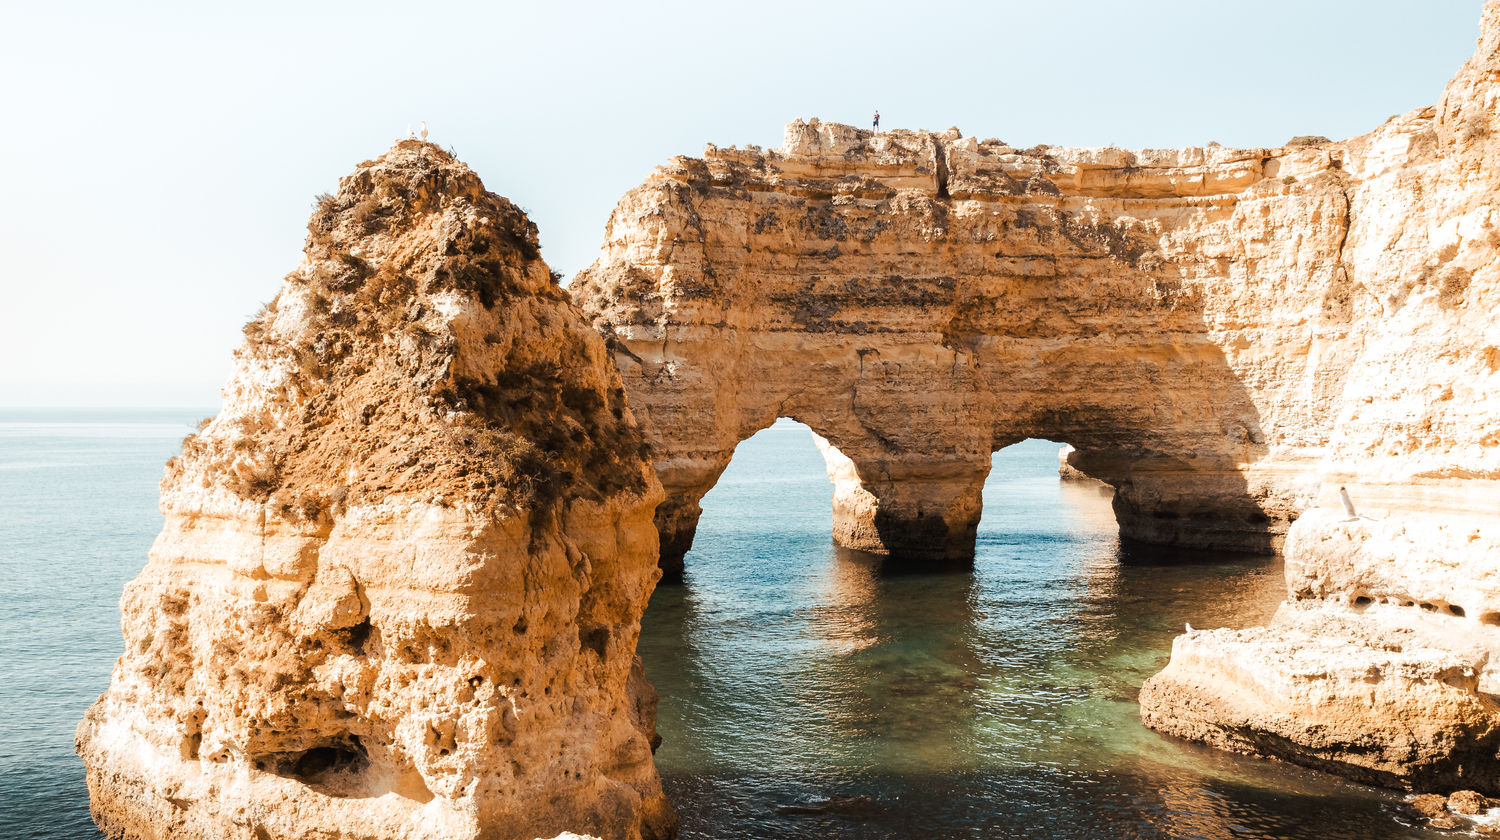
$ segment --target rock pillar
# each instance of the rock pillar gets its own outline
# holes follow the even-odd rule
[[[867,464],[863,472],[855,462],[821,436],[813,436],[824,458],[830,479],[834,484],[833,511],[833,539],[844,547],[900,559],[923,560],[973,560],[976,532],[982,509],[981,490],[990,466],[988,460],[977,464],[927,464],[921,470],[888,462]]]

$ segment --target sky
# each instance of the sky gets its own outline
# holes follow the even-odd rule
[[[594,261],[610,211],[622,195],[673,154],[700,155],[705,143],[779,146],[785,122],[812,117],[864,126],[878,107],[884,128],[949,128],[1018,145],[1275,146],[1295,135],[1351,136],[1371,130],[1391,116],[1432,102],[1475,46],[1480,0],[1260,0],[992,0],[988,2],[645,2],[195,3],[7,3],[0,12],[0,159],[8,161],[0,206],[0,405],[215,407],[244,323],[298,263],[312,198],[422,121],[495,191],[526,209],[539,227],[545,260],[568,278]]]

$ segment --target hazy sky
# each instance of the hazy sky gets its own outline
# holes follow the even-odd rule
[[[312,198],[422,120],[496,191],[527,209],[540,228],[544,258],[568,277],[594,260],[610,210],[621,195],[672,154],[700,154],[704,143],[779,145],[783,124],[800,116],[865,125],[877,106],[885,128],[948,128],[1021,145],[1277,145],[1295,134],[1353,135],[1370,130],[1394,114],[1431,103],[1474,46],[1480,0],[1322,2],[1193,0],[995,0],[985,3],[799,2],[749,3],[255,3],[8,3],[0,17],[0,151],[8,165],[0,213],[0,405],[215,405],[242,325],[298,262]]]

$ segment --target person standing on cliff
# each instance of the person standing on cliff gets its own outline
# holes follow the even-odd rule
[[[873,132],[878,133],[879,129],[880,115],[878,109],[874,112],[873,123]]]

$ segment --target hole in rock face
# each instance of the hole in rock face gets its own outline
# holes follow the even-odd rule
[[[513,632],[523,635],[527,632],[528,626],[528,622],[524,616],[517,620],[513,626]]]
[[[1429,612],[1436,612],[1438,608],[1435,604],[1424,602],[1420,604],[1420,608],[1424,611]]]
[[[1480,615],[1479,619],[1481,623],[1494,626],[1500,626],[1500,612],[1487,612]]]
[[[1356,608],[1362,608],[1367,607],[1373,603],[1372,597],[1364,596],[1359,596],[1354,599],[1353,604]]]
[[[312,781],[328,773],[348,769],[358,769],[365,762],[365,753],[356,736],[349,736],[349,743],[335,745],[316,747],[305,752],[294,761],[289,775],[304,781]]]
[[[349,781],[368,766],[367,753],[357,736],[347,735],[304,751],[265,755],[254,759],[254,765],[262,770],[301,782],[330,795],[350,795]]]
[[[1461,617],[1465,616],[1465,610],[1461,607],[1457,605],[1453,605],[1449,604],[1447,608],[1449,613],[1455,616]]]
[[[349,645],[358,653],[363,653],[367,642],[371,634],[372,626],[368,618],[347,629]]]
[[[606,659],[610,632],[607,626],[596,626],[580,633],[580,644],[582,650],[591,650],[597,654],[601,660]]]

